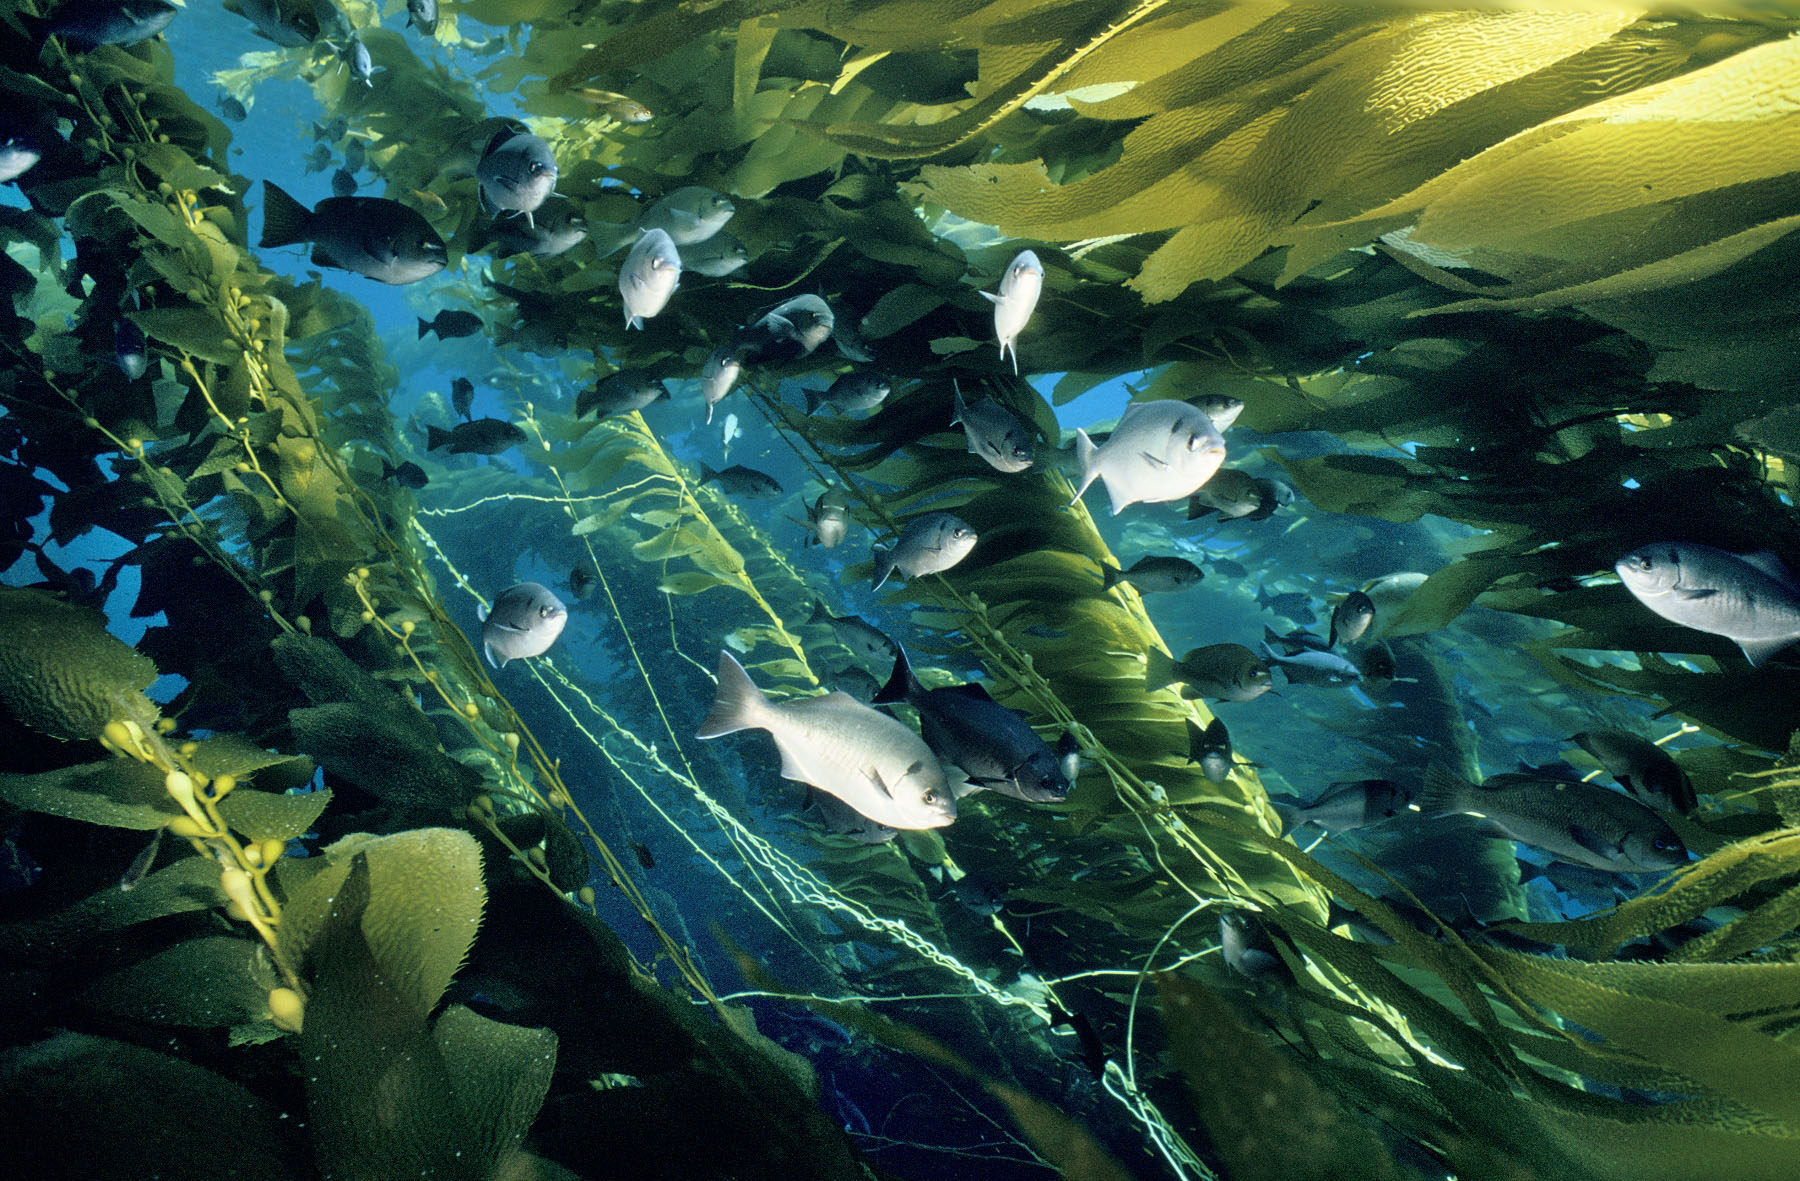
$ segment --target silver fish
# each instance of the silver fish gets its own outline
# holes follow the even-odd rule
[[[1276,805],[1287,827],[1294,828],[1309,824],[1328,834],[1335,834],[1367,827],[1393,817],[1411,803],[1414,793],[1394,781],[1385,778],[1332,783],[1313,803],[1302,805]]]
[[[1800,638],[1800,584],[1776,555],[1766,550],[1740,555],[1695,542],[1665,542],[1638,548],[1617,561],[1615,568],[1628,590],[1654,613],[1683,626],[1726,637],[1737,643],[1752,666],[1759,666]]]
[[[262,35],[283,48],[292,48],[306,45],[317,39],[321,32],[321,25],[311,5],[299,0],[239,0],[238,9]]]
[[[1019,253],[1008,266],[1000,281],[998,294],[982,291],[981,295],[993,303],[995,327],[1002,361],[1011,351],[1014,374],[1018,373],[1016,339],[1028,322],[1037,304],[1043,288],[1044,269],[1034,252],[1026,250]]]
[[[675,190],[656,201],[639,218],[637,224],[641,230],[663,230],[676,246],[686,246],[706,241],[723,228],[735,212],[735,207],[728,197],[704,186],[686,186]]]
[[[1229,520],[1252,517],[1265,506],[1265,493],[1259,481],[1240,470],[1222,467],[1203,486],[1188,498],[1187,519],[1195,520],[1216,512],[1221,519]]]
[[[1237,910],[1222,912],[1219,922],[1221,956],[1229,968],[1253,981],[1292,980],[1292,974],[1261,922],[1247,913]]]
[[[812,535],[808,538],[807,545],[817,544],[824,548],[835,548],[843,539],[847,531],[849,520],[846,497],[841,489],[833,487],[823,490],[814,504],[807,508],[807,523]]]
[[[830,337],[835,327],[835,316],[826,302],[820,297],[808,294],[794,297],[779,304],[757,322],[775,342],[789,342],[800,356],[809,356]]]
[[[398,202],[382,198],[333,196],[310,211],[277,186],[265,180],[264,226],[260,247],[269,248],[305,242],[313,243],[312,260],[316,265],[340,268],[392,285],[411,283],[441,271],[447,262],[447,246],[420,214]]]
[[[559,174],[555,159],[546,141],[530,132],[501,130],[494,136],[475,170],[481,196],[485,206],[496,212],[524,216],[527,225],[535,225],[533,214],[553,192]]]
[[[682,264],[670,236],[661,229],[651,229],[643,232],[620,268],[619,286],[624,303],[624,312],[627,328],[642,328],[644,321],[655,316],[665,308],[679,284]]]
[[[841,412],[868,411],[877,408],[891,393],[891,383],[880,374],[868,371],[855,371],[838,377],[829,389],[823,391],[805,390],[806,412],[813,415],[822,405],[830,404]]]
[[[0,134],[0,184],[15,181],[42,160],[42,149],[36,139],[23,131],[6,131]]]
[[[385,68],[375,67],[369,50],[356,33],[352,32],[340,53],[341,62],[348,70],[352,81],[373,88],[373,78],[375,74],[385,72]]]
[[[1212,783],[1223,783],[1229,776],[1233,763],[1231,740],[1222,719],[1215,718],[1204,730],[1190,719],[1184,719],[1189,743],[1187,757],[1189,763],[1198,763],[1204,776]]]
[[[128,893],[135,889],[149,873],[155,861],[165,829],[160,827],[155,830],[149,843],[136,855],[119,881],[119,890],[123,893]]]
[[[523,582],[508,588],[497,595],[491,609],[485,609],[480,613],[484,654],[491,667],[502,668],[511,660],[540,656],[548,650],[560,635],[567,621],[566,607],[549,589],[535,582]]]
[[[894,545],[890,547],[874,546],[873,557],[877,573],[874,585],[878,590],[897,569],[909,579],[949,570],[967,557],[978,540],[976,532],[960,518],[946,512],[931,512],[912,519],[902,528]]]
[[[1653,808],[1691,813],[1697,805],[1695,790],[1687,774],[1669,753],[1660,746],[1627,732],[1615,730],[1598,730],[1577,733],[1572,740],[1601,763],[1602,767],[1634,798]]]
[[[722,426],[721,439],[722,454],[728,459],[733,442],[742,436],[739,420],[735,413],[728,414]]]
[[[716,278],[728,276],[748,264],[749,258],[748,250],[741,241],[729,234],[720,232],[713,235],[703,241],[684,247],[682,253],[684,267],[706,276]]]
[[[132,45],[154,37],[172,21],[178,10],[166,0],[66,0],[55,7],[48,18],[24,17],[22,21],[39,42],[52,35],[60,37],[70,48],[85,50],[104,45]]]
[[[1373,600],[1361,591],[1351,591],[1333,609],[1328,635],[1328,645],[1352,644],[1365,633],[1374,619],[1376,610]]]
[[[1238,398],[1219,394],[1206,394],[1192,400],[1193,404],[1209,417],[1214,426],[1221,434],[1233,424],[1244,409],[1245,403]]]
[[[513,218],[496,220],[489,228],[489,240],[506,255],[523,253],[545,258],[560,256],[588,239],[589,230],[584,220],[576,214],[574,206],[564,199],[558,198],[536,209],[529,221]]]
[[[979,456],[995,469],[1004,473],[1017,473],[1032,467],[1034,456],[1030,432],[1019,418],[991,396],[986,396],[973,407],[967,407],[958,389],[955,395],[952,425],[963,425],[968,452]]]
[[[812,615],[806,622],[810,625],[823,625],[829,627],[834,638],[858,658],[885,667],[895,659],[898,649],[888,636],[859,617],[852,616],[840,617],[831,615],[822,602],[816,602]]]
[[[753,727],[769,731],[782,757],[782,775],[832,795],[872,821],[900,830],[945,827],[956,818],[955,804],[942,767],[921,738],[902,723],[840,692],[777,703],[769,701],[729,651],[720,651],[717,698],[695,736],[707,740]]]
[[[433,36],[436,32],[439,20],[438,9],[438,0],[407,0],[408,24],[427,36]]]
[[[1689,855],[1679,836],[1657,813],[1620,793],[1592,784],[1521,774],[1496,775],[1477,787],[1435,763],[1429,770],[1416,807],[1427,817],[1467,812],[1484,818],[1508,838],[1533,846],[1573,864],[1617,872],[1662,872],[1687,864]]]
[[[1307,684],[1337,686],[1353,684],[1361,679],[1361,672],[1355,663],[1334,652],[1319,650],[1304,650],[1291,655],[1278,654],[1266,641],[1262,645],[1265,661],[1271,666],[1279,666],[1286,676],[1289,684]]]
[[[125,317],[120,317],[115,326],[115,358],[120,369],[129,380],[135,381],[147,371],[149,360],[146,338],[135,322]]]
[[[741,374],[742,368],[741,361],[730,346],[719,346],[709,355],[701,374],[701,389],[707,408],[707,424],[712,421],[714,407],[730,392]]]
[[[1206,414],[1188,403],[1177,400],[1160,400],[1130,405],[1105,443],[1097,447],[1082,430],[1077,431],[1076,446],[1082,477],[1072,505],[1097,477],[1105,483],[1114,515],[1135,502],[1156,503],[1184,499],[1201,487],[1219,468],[1225,456],[1224,442]]]

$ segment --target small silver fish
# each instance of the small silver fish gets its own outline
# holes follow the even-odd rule
[[[475,171],[483,204],[498,214],[522,215],[528,226],[535,225],[533,214],[552,193],[559,175],[556,161],[546,141],[530,132],[503,129],[492,138]]]
[[[808,545],[817,544],[824,548],[835,548],[843,539],[847,531],[849,520],[846,497],[841,489],[833,487],[823,490],[814,504],[808,507],[808,517],[807,524],[812,534],[807,541]]]
[[[1619,559],[1614,568],[1629,592],[1653,612],[1682,626],[1725,637],[1738,644],[1752,667],[1759,666],[1800,638],[1800,583],[1775,554],[1766,550],[1742,555],[1693,542],[1664,542],[1639,548]]]
[[[1393,817],[1410,804],[1414,793],[1392,779],[1368,779],[1333,783],[1309,805],[1278,805],[1277,809],[1288,828],[1296,828],[1309,824],[1328,834],[1336,834],[1371,826]]]
[[[681,262],[670,235],[660,228],[644,231],[620,268],[619,286],[624,303],[626,328],[642,328],[644,321],[657,315],[665,308],[680,282]]]
[[[1133,503],[1157,503],[1184,499],[1200,488],[1219,469],[1225,456],[1225,444],[1209,418],[1197,408],[1180,400],[1161,400],[1131,404],[1104,445],[1096,446],[1082,429],[1077,431],[1076,446],[1082,477],[1071,506],[1096,478],[1106,485],[1114,516]]]
[[[1327,642],[1329,646],[1354,643],[1365,633],[1375,617],[1375,605],[1368,595],[1360,591],[1352,591],[1334,608],[1330,623]]]
[[[147,371],[149,360],[146,338],[134,321],[122,316],[115,324],[115,358],[120,369],[130,381],[135,381]]]
[[[713,409],[731,390],[741,374],[742,366],[741,361],[730,346],[719,346],[710,354],[703,368],[701,378],[701,389],[707,408],[706,422],[712,422]]]
[[[15,181],[41,161],[43,153],[41,145],[36,138],[23,130],[0,130],[0,184]]]
[[[640,230],[663,230],[676,246],[687,246],[705,241],[721,230],[735,212],[735,207],[728,197],[704,186],[687,186],[675,190],[656,201],[637,219]]]
[[[438,7],[438,0],[407,0],[408,25],[416,29],[426,36],[434,36],[439,22]]]
[[[1184,719],[1188,740],[1187,762],[1199,764],[1204,776],[1212,783],[1223,783],[1229,776],[1233,763],[1231,741],[1222,719],[1215,718],[1206,728],[1201,728],[1190,719]]]
[[[1012,355],[1013,373],[1018,374],[1016,339],[1028,322],[1037,304],[1043,288],[1044,269],[1034,252],[1026,250],[1019,253],[1008,266],[1001,279],[998,294],[982,291],[981,295],[993,303],[995,326],[1001,360],[1005,360],[1010,350]]]
[[[721,438],[722,454],[728,459],[733,442],[742,436],[742,433],[737,415],[733,413],[727,415],[722,427]]]
[[[719,232],[700,242],[683,247],[681,252],[684,267],[706,276],[716,278],[728,276],[745,266],[749,260],[748,250],[741,241],[727,233]]]
[[[824,625],[830,629],[834,638],[858,658],[885,667],[895,660],[898,649],[892,640],[884,633],[859,617],[853,616],[838,617],[831,614],[822,602],[815,602],[813,613],[807,621],[808,625]]]
[[[123,893],[128,893],[135,889],[149,873],[157,856],[165,829],[160,827],[155,830],[149,843],[136,855],[119,881],[119,890]]]
[[[967,442],[967,451],[979,456],[995,469],[1004,473],[1017,473],[1030,468],[1034,461],[1031,434],[1020,419],[991,396],[986,396],[973,407],[968,407],[957,389],[951,425],[963,425]]]
[[[869,371],[856,371],[840,376],[826,391],[806,390],[806,413],[813,414],[822,406],[828,404],[845,413],[872,410],[879,406],[891,393],[891,384],[883,375]]]
[[[1303,650],[1291,655],[1279,654],[1265,641],[1262,646],[1265,660],[1271,667],[1280,667],[1287,678],[1289,684],[1305,684],[1339,686],[1354,684],[1361,679],[1361,672],[1355,663],[1337,653],[1323,650]]]
[[[339,52],[342,65],[348,69],[352,81],[373,89],[373,78],[375,74],[385,72],[385,68],[379,68],[374,66],[370,52],[357,34],[352,32],[345,45]]]
[[[1245,403],[1238,398],[1217,394],[1206,394],[1193,400],[1193,404],[1205,414],[1221,434],[1234,423],[1245,407]]]
[[[873,555],[877,576],[873,586],[878,590],[896,570],[910,579],[949,570],[969,555],[978,540],[975,530],[955,515],[943,512],[930,512],[914,518],[902,528],[894,545],[890,547],[874,546]]]
[[[560,635],[567,621],[566,607],[549,589],[535,582],[523,582],[508,588],[497,595],[491,608],[480,611],[484,654],[491,667],[502,668],[511,660],[540,656],[552,646]]]

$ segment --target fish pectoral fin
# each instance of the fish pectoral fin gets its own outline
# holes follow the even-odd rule
[[[1570,836],[1582,847],[1600,857],[1610,860],[1619,857],[1623,852],[1622,846],[1614,842],[1607,841],[1598,834],[1583,826],[1575,825],[1570,827]]]
[[[1165,469],[1169,466],[1165,460],[1148,452],[1139,452],[1140,456],[1145,462],[1158,469]]]
[[[993,303],[998,304],[1003,302],[1004,297],[987,291],[978,291],[979,294]]]
[[[498,630],[520,634],[524,634],[527,629],[504,624],[493,620],[491,618],[485,621],[488,625],[493,627]]]
[[[864,774],[871,784],[884,796],[891,798],[893,793],[884,781],[878,768],[872,765],[864,770]]]

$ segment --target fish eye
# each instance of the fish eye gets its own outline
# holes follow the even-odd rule
[[[927,790],[922,797],[923,802],[928,805],[935,803],[937,798],[935,790]]]

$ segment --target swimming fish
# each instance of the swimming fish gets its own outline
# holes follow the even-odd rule
[[[435,35],[439,20],[437,0],[408,0],[406,5],[408,16],[407,24],[427,36]]]
[[[1611,729],[1580,732],[1571,739],[1595,759],[1634,798],[1650,807],[1688,814],[1698,805],[1695,790],[1687,774],[1670,754],[1660,746],[1627,732]]]
[[[899,650],[892,640],[884,633],[859,617],[851,616],[840,617],[831,615],[822,602],[815,602],[813,613],[807,621],[808,625],[824,625],[830,628],[834,638],[861,660],[879,664],[887,664],[895,659]]]
[[[1375,605],[1368,595],[1361,591],[1351,591],[1337,604],[1332,613],[1328,635],[1328,645],[1333,646],[1353,643],[1365,633],[1375,617]]]
[[[665,308],[679,284],[681,265],[674,243],[665,231],[653,228],[643,232],[620,268],[619,286],[624,303],[624,313],[627,328],[642,328],[644,321],[655,316]]]
[[[1222,643],[1191,649],[1177,662],[1159,649],[1147,651],[1146,690],[1153,692],[1180,683],[1180,695],[1190,699],[1203,698],[1231,701],[1249,701],[1269,691],[1274,687],[1270,669],[1249,649],[1236,643]]]
[[[558,257],[588,239],[589,231],[585,221],[576,214],[574,205],[563,198],[553,197],[537,209],[530,219],[507,218],[496,220],[488,229],[488,241],[498,247],[502,257],[523,253],[542,258]]]
[[[600,418],[642,410],[655,402],[670,399],[671,395],[663,383],[644,370],[626,368],[599,380],[593,389],[584,391],[578,396],[575,409],[576,417],[580,418],[592,411],[597,411]]]
[[[375,74],[385,72],[385,68],[374,67],[370,51],[353,30],[348,38],[345,45],[339,52],[342,66],[348,69],[352,82],[361,84],[368,88],[373,88],[373,78]]]
[[[568,582],[572,594],[578,600],[584,600],[591,594],[598,581],[598,575],[590,565],[584,563],[576,566],[571,571]]]
[[[721,651],[718,669],[718,690],[711,711],[696,732],[696,738],[711,739],[752,727],[768,730],[782,757],[782,775],[832,795],[872,821],[897,829],[941,828],[956,819],[956,807],[942,768],[923,740],[898,721],[839,692],[778,703],[768,700],[729,651]]]
[[[1114,515],[1135,502],[1158,503],[1186,498],[1207,482],[1222,464],[1225,453],[1224,442],[1206,415],[1188,403],[1176,400],[1162,400],[1131,404],[1104,445],[1096,446],[1083,430],[1077,430],[1076,447],[1082,477],[1072,505],[1097,477],[1105,483]]]
[[[303,158],[304,170],[306,174],[322,171],[330,166],[333,159],[332,151],[328,143],[320,142],[315,144],[310,154]]]
[[[811,532],[806,545],[817,544],[824,548],[834,548],[844,539],[849,521],[846,498],[841,488],[831,487],[822,491],[814,504],[807,508],[807,523]]]
[[[1353,658],[1362,676],[1365,688],[1380,687],[1397,678],[1397,661],[1392,649],[1385,641],[1379,641],[1358,650]]]
[[[881,686],[879,681],[866,670],[858,666],[850,666],[839,672],[830,674],[828,681],[831,687],[846,693],[858,701],[866,704],[872,701]]]
[[[836,324],[835,316],[826,302],[818,296],[806,294],[781,302],[740,332],[733,348],[740,357],[762,363],[778,363],[809,356],[831,336]]]
[[[491,608],[480,611],[484,654],[491,667],[502,668],[511,660],[540,656],[548,650],[560,635],[567,621],[565,605],[547,588],[535,582],[523,582],[508,588],[497,595]]]
[[[1240,470],[1221,467],[1204,486],[1189,496],[1186,515],[1187,520],[1201,519],[1216,512],[1221,519],[1230,520],[1252,517],[1265,506],[1265,493],[1259,481]]]
[[[702,241],[688,245],[681,250],[683,266],[705,276],[717,278],[727,276],[747,265],[749,258],[748,250],[741,241],[727,233],[719,232]]]
[[[1265,623],[1264,628],[1265,643],[1274,647],[1279,647],[1287,656],[1307,651],[1327,651],[1331,648],[1326,638],[1304,630],[1298,629],[1282,635],[1277,633]]]
[[[960,518],[946,512],[930,512],[914,518],[902,528],[894,545],[890,547],[874,546],[873,557],[876,569],[875,588],[879,589],[897,569],[909,579],[950,569],[967,557],[978,540],[976,532]]]
[[[1141,593],[1154,593],[1180,591],[1196,585],[1204,578],[1204,572],[1192,562],[1180,557],[1151,555],[1142,558],[1128,570],[1121,571],[1118,567],[1102,562],[1102,591],[1109,591],[1121,583],[1130,583]]]
[[[356,137],[351,137],[342,149],[346,168],[352,173],[361,170],[366,162],[366,149],[364,140]]]
[[[247,117],[248,111],[244,104],[232,95],[222,93],[218,98],[216,104],[222,115],[228,120],[234,122],[243,122]]]
[[[1316,616],[1312,609],[1312,600],[1310,596],[1301,592],[1285,592],[1271,593],[1260,584],[1256,596],[1257,603],[1266,610],[1288,619],[1297,624],[1305,625],[1315,622]]]
[[[888,380],[880,374],[867,371],[858,371],[839,376],[827,391],[805,390],[806,414],[814,414],[822,405],[830,404],[841,412],[873,410],[887,398],[892,389]]]
[[[700,465],[701,471],[700,485],[716,482],[723,491],[730,495],[754,499],[769,499],[781,494],[782,490],[778,482],[767,474],[743,465],[732,465],[720,471],[715,471],[703,461]]]
[[[331,187],[333,195],[340,198],[353,196],[359,187],[353,173],[341,168],[334,172],[331,181]]]
[[[128,317],[121,316],[115,323],[115,361],[128,380],[135,381],[147,371],[150,359],[147,350],[147,344],[144,334],[137,324]]]
[[[308,45],[319,37],[322,28],[314,6],[301,0],[239,0],[238,7],[243,16],[251,22],[259,33],[280,47],[291,48]],[[342,138],[340,133],[332,139]]]
[[[706,423],[712,422],[713,407],[728,394],[741,374],[741,362],[731,347],[722,345],[712,351],[703,368],[701,378],[701,389],[707,408]]]
[[[534,134],[507,128],[495,134],[475,169],[480,194],[485,206],[499,214],[523,215],[528,226],[534,224],[533,214],[553,191],[558,177],[558,167],[547,142]]]
[[[570,94],[604,111],[611,117],[622,123],[634,125],[649,122],[654,118],[653,112],[642,104],[622,94],[591,87],[576,87],[569,90]]]
[[[641,842],[633,841],[628,845],[641,868],[648,870],[656,868],[656,860],[651,850]]]
[[[446,340],[471,336],[483,329],[484,321],[477,315],[468,311],[456,309],[446,309],[438,312],[432,320],[417,318],[417,338],[421,339],[429,333],[435,332],[440,340]]]
[[[1693,542],[1664,542],[1639,548],[1619,559],[1614,568],[1628,590],[1651,611],[1679,625],[1728,638],[1739,645],[1752,667],[1758,667],[1800,638],[1800,584],[1777,556],[1766,550],[1743,555]]]
[[[1289,829],[1309,824],[1328,834],[1336,834],[1370,826],[1391,818],[1411,804],[1413,793],[1392,779],[1377,779],[1334,782],[1310,804],[1300,805],[1277,804],[1276,808]]]
[[[1071,786],[1062,769],[1060,756],[1043,741],[1021,715],[995,702],[982,685],[971,683],[926,690],[915,677],[903,649],[896,648],[891,678],[874,699],[874,704],[908,703],[918,711],[925,743],[939,759],[962,770],[972,790],[990,789],[1028,802],[1056,802],[1065,799]]]
[[[384,283],[398,285],[415,282],[441,271],[447,262],[447,246],[420,214],[394,200],[367,197],[329,198],[310,211],[273,183],[264,180],[266,202],[261,248],[273,248],[305,242],[312,243],[312,263],[347,270]]]
[[[1205,414],[1221,434],[1233,424],[1244,409],[1245,403],[1238,398],[1219,394],[1207,394],[1193,399],[1193,404]]]
[[[43,146],[38,136],[25,128],[12,125],[13,121],[10,117],[0,115],[0,152],[0,184],[13,182],[37,165],[43,158]]]
[[[471,417],[474,394],[474,385],[467,377],[459,377],[452,380],[451,388],[452,406],[456,413],[465,420]]]
[[[1352,661],[1334,652],[1322,650],[1303,650],[1290,655],[1279,654],[1266,642],[1262,645],[1266,663],[1282,670],[1289,684],[1302,684],[1336,686],[1353,684],[1361,679],[1360,670]]]
[[[461,423],[448,431],[432,426],[426,426],[428,451],[447,447],[450,454],[474,454],[495,455],[527,440],[525,432],[513,423],[493,418],[483,418]]]
[[[154,830],[152,838],[134,858],[119,880],[119,890],[123,893],[128,893],[135,889],[148,874],[155,861],[165,828],[159,827]]]
[[[1012,356],[1013,372],[1018,373],[1016,339],[1028,322],[1037,304],[1043,288],[1044,269],[1034,252],[1025,250],[1016,255],[1001,277],[998,294],[984,291],[979,293],[994,305],[994,318],[1000,358],[1004,361],[1010,351]]]
[[[966,406],[958,389],[955,393],[954,413],[950,424],[963,426],[969,453],[978,455],[995,469],[1004,473],[1016,473],[1030,468],[1034,461],[1031,434],[1019,418],[991,396],[986,396],[973,407]]]
[[[1427,772],[1416,808],[1427,817],[1467,812],[1484,818],[1508,838],[1533,846],[1569,863],[1618,872],[1662,872],[1687,864],[1689,855],[1679,836],[1663,819],[1644,805],[1620,793],[1596,785],[1522,774],[1499,774],[1476,786],[1435,763]]]
[[[153,38],[170,23],[179,10],[167,0],[65,0],[45,18],[36,18],[21,13],[20,20],[33,40],[40,43],[51,36],[58,36],[70,49],[87,50],[103,45],[129,46]]]
[[[1190,719],[1184,719],[1188,740],[1187,760],[1200,766],[1203,774],[1211,783],[1223,783],[1229,776],[1233,763],[1231,740],[1222,719],[1215,718],[1204,730]]]
[[[637,224],[641,230],[662,230],[676,246],[687,246],[705,241],[718,232],[734,214],[735,207],[728,197],[704,186],[685,186],[669,193],[655,202],[639,218]]]
[[[727,415],[722,425],[721,436],[721,447],[724,458],[728,460],[733,442],[743,436],[738,418],[735,412]]]
[[[1219,928],[1221,955],[1228,967],[1252,981],[1282,981],[1293,983],[1293,975],[1262,923],[1246,912],[1238,910],[1228,910],[1221,913]]]
[[[428,484],[428,476],[422,467],[414,462],[405,460],[397,467],[382,458],[383,480],[391,479],[401,486],[419,490]]]

